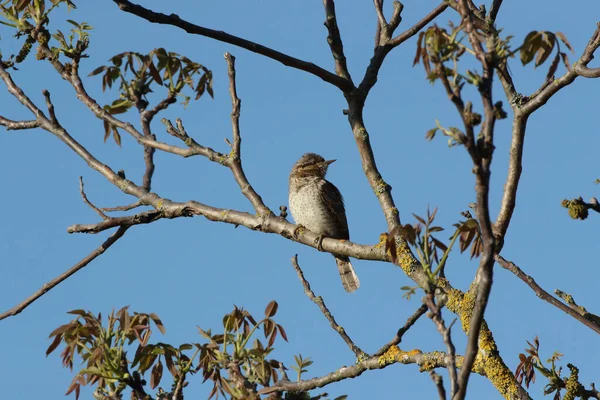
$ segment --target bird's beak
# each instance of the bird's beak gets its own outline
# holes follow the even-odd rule
[[[323,165],[324,163],[327,167],[328,166],[337,160],[334,159],[332,160],[328,160],[323,162]]]

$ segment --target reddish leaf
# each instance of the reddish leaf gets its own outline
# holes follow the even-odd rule
[[[281,335],[283,339],[287,342],[288,342],[287,335],[283,327],[283,326],[278,324],[277,327],[278,328]]]
[[[159,360],[157,364],[152,368],[150,383],[151,388],[154,389],[157,387],[160,382],[162,378],[163,370],[163,366],[161,361]]]
[[[267,305],[267,306],[265,310],[265,316],[268,318],[272,317],[276,314],[278,307],[278,303],[274,300]]]
[[[46,356],[47,356],[51,353],[57,348],[61,341],[62,337],[62,335],[56,335],[53,341],[50,345],[46,351]]]
[[[155,324],[161,333],[162,334],[164,335],[166,332],[166,330],[160,318],[154,313],[150,313],[149,316]]]

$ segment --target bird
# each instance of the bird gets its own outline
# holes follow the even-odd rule
[[[336,160],[326,160],[320,155],[313,153],[306,153],[294,164],[289,177],[289,208],[296,224],[309,230],[319,235],[316,241],[318,250],[322,250],[321,245],[323,237],[349,241],[349,232],[343,198],[337,187],[325,179],[328,167]],[[334,254],[344,289],[348,292],[354,292],[359,288],[360,282],[348,257]]]

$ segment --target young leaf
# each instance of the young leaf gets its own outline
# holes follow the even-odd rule
[[[276,314],[278,307],[278,303],[274,300],[267,305],[267,306],[265,310],[265,315],[267,318],[271,318],[272,317]]]

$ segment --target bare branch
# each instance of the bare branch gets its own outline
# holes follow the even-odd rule
[[[329,34],[327,38],[328,43],[335,62],[335,68],[336,74],[349,82],[354,87],[351,76],[348,70],[346,59],[343,49],[343,45],[340,33],[338,27],[334,0],[323,0],[323,4],[325,9],[326,19],[324,24],[328,30]]]
[[[444,387],[443,382],[442,376],[438,374],[433,370],[431,371],[430,372],[430,376],[435,384],[438,391],[438,393],[440,400],[446,400],[446,392]]]
[[[388,24],[384,15],[383,10],[383,4],[384,0],[374,0],[374,6],[376,11],[377,17],[377,21],[375,39],[375,49],[379,46],[381,42],[381,37],[383,30],[387,29]]]
[[[117,217],[108,217],[101,222],[94,224],[78,224],[72,225],[67,228],[67,233],[85,233],[96,234],[115,227],[128,227],[141,224],[148,224],[164,217],[160,211],[154,210],[146,211],[131,216]]]
[[[58,127],[60,127],[60,125],[56,117],[53,103],[51,101],[50,94],[48,90],[43,90],[42,92],[45,98],[46,103],[50,118],[50,122],[54,125]]]
[[[39,124],[37,120],[18,121],[14,121],[0,116],[0,126],[4,126],[8,130],[20,130],[33,129],[39,127]]]
[[[456,318],[447,329],[441,314],[441,308],[435,303],[435,299],[433,293],[429,293],[424,297],[424,302],[431,312],[430,317],[435,324],[445,343],[448,354],[448,364],[447,366],[450,379],[451,393],[451,398],[453,398],[458,391],[458,383],[456,361],[456,350],[451,338],[451,329],[456,321]]]
[[[272,214],[271,210],[265,205],[260,195],[254,189],[249,182],[242,167],[241,148],[241,139],[239,123],[241,105],[241,101],[237,95],[235,63],[235,57],[229,53],[225,53],[225,58],[228,64],[229,90],[232,102],[232,111],[231,116],[233,135],[233,156],[227,158],[227,165],[231,171],[242,192],[249,200],[258,214]]]
[[[447,355],[439,351],[424,353],[419,350],[402,351],[394,345],[387,353],[379,357],[375,356],[358,362],[351,366],[345,366],[324,376],[296,382],[280,380],[272,386],[260,390],[258,394],[267,394],[275,392],[304,392],[336,382],[357,377],[367,370],[382,369],[394,364],[399,363],[407,365],[411,364],[415,364],[419,366],[421,371],[428,371],[438,368],[445,368],[447,364]],[[486,377],[484,370],[479,368],[472,371]],[[461,365],[463,357],[457,355],[457,365]]]
[[[338,324],[333,316],[325,304],[321,296],[317,297],[311,289],[309,283],[305,278],[302,270],[299,264],[297,254],[291,260],[293,265],[304,288],[305,293],[309,299],[318,305],[322,313],[329,322],[331,326],[340,336],[356,356],[359,360],[364,358],[367,356],[365,352],[360,349],[351,339],[346,333],[344,328]]]
[[[401,341],[404,334],[416,323],[419,318],[427,312],[429,306],[422,304],[407,320],[404,326],[400,328],[397,332],[395,337],[391,341],[385,345],[374,354],[374,356],[379,356],[383,354],[389,350],[393,346],[397,346]]]
[[[511,272],[530,287],[538,297],[561,310],[577,320],[597,333],[600,334],[600,322],[589,317],[589,315],[580,313],[579,310],[575,310],[557,299],[537,284],[534,279],[523,271],[515,264],[505,259],[496,253],[495,257],[496,261],[504,268]]]
[[[489,15],[490,20],[495,23],[497,16],[497,15],[502,4],[503,0],[493,0],[490,10]]]
[[[105,212],[128,211],[144,205],[138,200],[128,205],[111,207],[105,207],[100,209],[104,212]]]
[[[19,314],[26,308],[49,291],[78,271],[83,268],[96,258],[105,252],[109,248],[119,239],[123,236],[127,229],[127,227],[121,227],[97,248],[79,262],[62,274],[43,285],[41,289],[16,306],[0,315],[0,320]]]
[[[79,180],[80,182],[80,193],[84,202],[98,214],[101,218],[105,220],[109,218],[106,214],[105,214],[97,207],[89,201],[86,194],[85,195],[83,178],[80,176]]]
[[[298,59],[251,41],[232,35],[222,31],[218,31],[193,24],[182,19],[175,14],[168,15],[155,12],[133,3],[127,0],[113,0],[121,10],[133,14],[150,22],[175,26],[189,33],[203,36],[234,45],[275,60],[287,66],[307,72],[320,78],[344,91],[352,89],[352,85],[349,81],[330,72],[312,63]]]
[[[431,22],[447,9],[449,1],[443,1],[428,14],[408,29],[389,41],[389,45],[395,47],[401,44],[416,34],[428,24]],[[401,15],[402,7],[401,3],[395,1],[394,4],[395,10],[391,20],[390,21],[390,25],[399,24],[401,20],[400,15]]]

